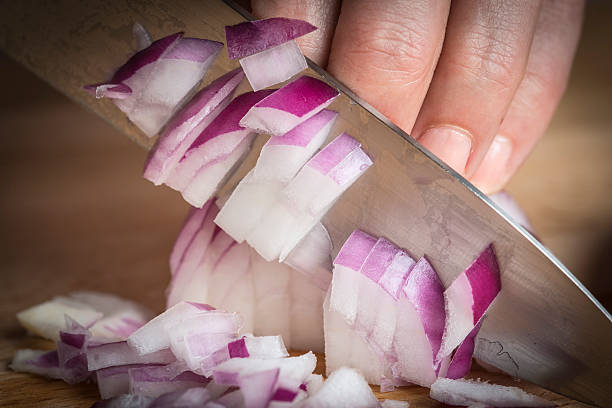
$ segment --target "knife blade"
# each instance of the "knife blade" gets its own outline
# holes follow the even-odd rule
[[[476,357],[514,375],[575,399],[604,406],[612,404],[612,394],[607,389],[612,380],[612,359],[604,347],[612,343],[612,317],[573,275],[537,240],[514,222],[473,186],[310,60],[307,75],[318,76],[343,92],[330,108],[341,114],[331,134],[346,131],[358,139],[374,161],[374,166],[345,193],[323,220],[330,233],[336,252],[355,227],[385,237],[419,257],[425,253],[447,286],[489,242],[494,242],[502,273],[502,291],[484,323],[477,340]],[[80,86],[105,78],[131,54],[131,28],[135,20],[148,27],[155,39],[181,29],[190,35],[224,42],[224,26],[253,18],[231,2],[178,0],[169,7],[162,1],[150,0],[132,4],[126,0],[113,2],[65,1],[57,2],[4,2],[0,26],[0,46],[9,54],[71,98],[99,114],[144,147],[151,147],[153,142],[136,129],[109,101],[98,101],[81,91]],[[260,138],[243,164],[221,190],[228,192],[255,162],[264,137]],[[238,65],[222,52],[205,80],[217,76]],[[23,27],[29,27],[28,35],[23,35]],[[35,7],[39,13],[29,12]]]

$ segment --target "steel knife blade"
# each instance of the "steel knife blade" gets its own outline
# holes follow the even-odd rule
[[[502,291],[485,320],[477,340],[476,357],[511,374],[578,400],[603,406],[612,406],[612,357],[605,348],[612,344],[612,317],[570,271],[527,231],[515,223],[482,193],[322,69],[310,61],[307,75],[317,76],[339,89],[342,95],[329,107],[341,113],[331,135],[346,131],[361,142],[375,163],[338,201],[323,220],[330,233],[336,253],[351,232],[356,228],[387,238],[417,257],[426,255],[446,285],[465,269],[483,248],[492,242],[498,255],[502,276]],[[232,2],[180,0],[169,3],[158,0],[147,0],[133,5],[127,0],[110,2],[82,1],[24,2],[5,2],[0,20],[0,48],[74,100],[97,113],[144,147],[151,147],[154,141],[145,137],[108,101],[96,100],[81,90],[82,85],[104,79],[132,53],[130,41],[132,24],[137,21],[149,28],[155,39],[181,29],[190,35],[224,42],[224,26],[253,18]],[[223,187],[222,192],[228,192],[255,162],[262,140],[261,136],[244,163]],[[205,80],[215,77],[238,65],[223,51]],[[28,12],[30,8],[39,9],[37,13]]]

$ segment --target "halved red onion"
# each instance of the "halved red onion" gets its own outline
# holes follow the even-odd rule
[[[180,302],[156,317],[130,335],[127,341],[128,345],[138,353],[143,355],[166,349],[170,346],[170,339],[168,331],[168,327],[175,325],[180,322],[201,314],[204,314],[215,309],[208,305],[192,302]]]
[[[283,44],[268,49],[259,53],[239,59],[241,66],[244,71],[251,86],[255,91],[269,87],[285,81],[291,78],[307,68],[307,62],[299,47],[295,41],[292,40]]]
[[[115,397],[95,402],[91,408],[149,408],[149,406],[154,399],[154,398],[148,396],[129,394],[125,394]]]
[[[242,243],[246,236],[256,225],[265,212],[274,202],[281,189],[289,182],[312,155],[325,141],[337,116],[336,112],[324,110],[294,128],[282,136],[270,138],[262,149],[255,167],[239,184],[224,205],[215,222],[237,241]]]
[[[331,259],[332,243],[329,235],[323,224],[318,223],[296,246],[282,261],[294,269],[304,274],[319,288],[326,292],[332,280],[332,266]]]
[[[183,33],[177,33],[151,43],[149,47],[138,52],[124,65],[118,69],[109,82],[83,87],[98,98],[109,97],[149,138],[157,133],[201,80],[221,49],[222,44],[214,41],[192,38],[183,38]],[[131,92],[127,94],[127,87]]]
[[[364,408],[375,408],[379,407],[379,403],[368,384],[361,375],[354,370],[349,368],[343,367],[333,372],[318,391],[312,396],[305,400],[301,406],[305,408],[330,408],[341,407]]]
[[[48,351],[46,350],[41,350],[23,349],[17,351],[14,355],[9,367],[12,371],[30,373],[39,375],[54,379],[63,379],[63,373],[59,366],[59,359],[57,350]]]
[[[164,349],[152,353],[141,355],[128,346],[127,342],[122,342],[110,343],[88,347],[86,351],[88,371],[95,371],[104,368],[115,366],[139,364],[167,364],[175,361],[175,357],[169,349]]]
[[[475,345],[475,340],[480,328],[482,320],[481,320],[461,343],[455,351],[447,369],[443,376],[452,379],[459,379],[465,377],[469,372],[471,367],[472,357],[474,353]]]
[[[271,93],[273,91],[264,90],[256,92],[248,92],[237,97],[202,131],[188,148],[165,182],[169,186],[183,194],[184,198],[197,207],[201,207],[215,191],[218,185],[247,150],[254,134],[252,130],[244,128],[239,124],[240,120],[253,105]]]
[[[101,399],[107,399],[129,393],[129,369],[134,368],[141,367],[141,365],[123,365],[121,366],[113,366],[97,370],[96,373],[96,381]]]
[[[210,379],[191,372],[184,372],[174,377],[169,374],[164,366],[144,366],[142,367],[128,369],[129,379],[130,393],[152,397],[157,397],[170,392],[187,389],[195,387],[203,387],[209,384]]]
[[[177,112],[164,128],[156,145],[149,155],[144,169],[143,176],[158,186],[165,181],[189,147],[200,134],[223,110],[230,102],[234,92],[244,77],[243,71],[238,68],[220,77],[197,93],[181,110]]]
[[[226,39],[229,57],[231,59],[241,58],[258,53],[267,49],[290,41],[316,30],[316,27],[304,21],[295,19],[277,17],[263,20],[259,20],[240,23],[236,25],[225,27]]]
[[[281,88],[253,106],[240,121],[241,126],[275,135],[282,135],[316,114],[326,107],[339,95],[338,91],[324,82],[315,78],[307,76],[302,76]]]
[[[436,358],[441,342],[445,323],[444,288],[433,268],[425,258],[421,258],[411,271],[402,290],[402,297],[398,304],[398,315],[402,317],[398,318],[394,343],[394,350],[397,356],[397,361],[392,368],[394,376],[409,382],[428,387],[436,380],[440,363]]]
[[[137,44],[137,50],[140,51],[152,45],[152,39],[149,33],[140,23],[136,22],[133,26],[132,31]]]
[[[446,404],[458,406],[470,406],[474,404],[483,404],[487,406],[502,407],[551,407],[557,405],[549,401],[526,392],[516,387],[503,386],[481,381],[467,380],[456,380],[444,378],[440,378],[432,384],[430,391],[430,397],[436,400]]]
[[[525,212],[519,205],[512,195],[505,191],[500,191],[500,192],[490,195],[489,198],[504,211],[513,219],[522,226],[530,232],[533,233],[534,229],[529,220]]]
[[[437,357],[438,361],[449,355],[468,335],[472,331],[501,290],[501,283],[498,263],[492,245],[489,245],[465,271],[460,274],[444,292],[446,315],[446,322],[441,346]]]
[[[258,225],[247,237],[247,242],[253,247],[268,261],[281,257],[285,257],[299,242],[321,219],[343,192],[351,186],[372,163],[369,157],[362,151],[358,142],[347,134],[343,133],[312,158],[298,173],[294,179],[285,187],[276,203],[264,215]]]

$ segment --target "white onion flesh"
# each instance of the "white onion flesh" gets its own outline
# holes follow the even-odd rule
[[[307,68],[307,63],[301,51],[296,42],[293,40],[258,53],[240,59],[240,63],[253,90],[256,91],[272,86],[285,81],[291,78]]]

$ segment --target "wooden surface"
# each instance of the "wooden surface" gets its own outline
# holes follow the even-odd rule
[[[84,111],[3,57],[1,65],[0,130],[2,137],[0,168],[3,176],[0,182],[0,285],[2,297],[0,303],[0,406],[89,406],[97,397],[94,385],[68,386],[62,383],[7,371],[6,366],[16,348],[39,347],[40,341],[26,337],[13,317],[17,311],[55,295],[78,289],[110,291],[139,301],[159,311],[163,304],[163,290],[168,280],[167,257],[187,208],[178,195],[167,189],[157,188],[139,177],[146,153],[91,113]],[[543,241],[609,306],[610,272],[609,250],[612,243],[612,209],[609,202],[612,180],[609,94],[612,89],[609,74],[612,70],[609,41],[611,31],[605,4],[596,3],[588,14],[586,29],[568,92],[546,137],[511,184],[510,189],[526,209]],[[439,406],[426,398],[427,390],[413,388],[385,395],[407,399],[415,406]],[[528,385],[529,390],[550,398],[554,395]],[[486,376],[510,384],[514,380],[490,375]],[[575,405],[560,398],[559,403]]]

